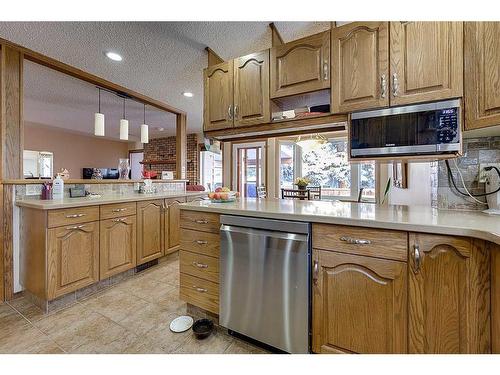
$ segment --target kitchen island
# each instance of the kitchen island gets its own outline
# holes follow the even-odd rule
[[[220,215],[225,215],[304,222],[311,223],[312,248],[311,253],[311,352],[320,353],[500,353],[500,218],[479,212],[437,210],[427,207],[391,206],[357,203],[263,199],[243,199],[232,203],[191,202],[181,205],[181,237],[180,270],[181,298],[202,309],[218,314],[220,282],[219,273],[220,233]]]

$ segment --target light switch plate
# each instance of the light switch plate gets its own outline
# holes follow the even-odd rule
[[[480,169],[479,172],[478,182],[481,183],[485,183],[488,175],[488,174],[492,172],[487,172],[483,169],[486,167],[490,166],[494,166],[500,169],[500,163],[480,163],[479,168]]]
[[[26,196],[41,195],[42,189],[42,185],[36,184],[26,184]]]

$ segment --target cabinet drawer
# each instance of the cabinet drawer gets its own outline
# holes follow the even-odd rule
[[[219,258],[220,248],[220,235],[215,233],[201,232],[193,230],[187,229],[181,229],[181,233],[180,240],[181,249],[184,250],[196,253],[210,256]]]
[[[69,225],[88,222],[95,221],[99,220],[99,206],[93,206],[91,207],[84,207],[72,208],[64,209],[52,210],[48,212],[48,227],[51,228],[60,226]]]
[[[100,216],[101,220],[105,219],[109,219],[127,216],[134,215],[136,214],[136,202],[130,203],[122,203],[103,205],[100,206]]]
[[[208,232],[215,233],[219,233],[220,225],[219,214],[210,213],[204,212],[181,210],[181,228],[192,229],[198,231]]]
[[[194,253],[188,251],[180,250],[180,272],[184,273],[217,283],[219,282],[219,260],[216,258]]]
[[[319,249],[329,250],[351,254],[363,255],[387,259],[403,261],[407,261],[407,232],[346,226],[322,224],[313,224],[312,231],[313,243],[313,247]]]
[[[180,273],[180,298],[186,302],[211,312],[219,315],[219,285],[215,283],[192,276],[184,273]]]

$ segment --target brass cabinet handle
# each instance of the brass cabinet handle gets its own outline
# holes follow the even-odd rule
[[[66,218],[79,218],[85,216],[86,216],[86,214],[80,213],[78,214],[74,214],[66,215]]]
[[[194,289],[199,292],[201,293],[205,293],[209,291],[208,290],[204,288],[196,287],[198,286],[193,286],[193,290]]]
[[[195,261],[193,261],[192,264],[197,267],[200,268],[208,268],[208,265],[201,263],[199,263]]]
[[[399,93],[399,83],[398,78],[396,73],[394,73],[393,76],[393,90],[392,92],[394,97],[397,97]]]
[[[342,236],[341,238],[340,236],[340,241],[342,241],[351,244],[358,244],[362,245],[371,244],[371,242],[370,240],[362,239],[357,239],[350,237],[346,236]]]
[[[198,224],[208,224],[208,221],[206,220],[196,220],[195,222]]]
[[[80,225],[68,227],[64,228],[67,230],[75,230],[80,229],[86,226],[83,224],[81,225]]]
[[[415,244],[413,247],[414,266],[414,273],[417,274],[419,273],[421,266],[421,256],[419,246],[418,244]]]
[[[228,110],[228,119],[231,120],[233,119],[232,109],[232,105],[229,105]]]
[[[122,212],[127,210],[127,208],[120,208],[116,209],[113,209],[112,212],[119,213],[117,212]]]
[[[124,222],[128,219],[124,218],[118,218],[113,220],[115,222]]]
[[[200,245],[204,245],[208,243],[208,241],[204,240],[196,240],[195,242]]]
[[[385,98],[386,97],[387,89],[386,75],[384,73],[381,77],[381,98]]]
[[[235,105],[233,111],[234,118],[237,119],[238,117],[238,105]]]
[[[323,70],[324,80],[328,80],[329,72],[329,67],[328,60],[325,60],[323,66]]]
[[[313,282],[316,286],[318,282],[319,268],[319,262],[316,260],[314,260],[313,263]]]

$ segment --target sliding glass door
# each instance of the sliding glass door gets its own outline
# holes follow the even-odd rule
[[[250,143],[233,144],[233,161],[232,166],[233,184],[233,188],[239,191],[243,197],[254,198],[252,197],[257,197],[257,187],[261,186],[265,186],[265,168],[266,164],[265,155],[265,142],[254,142]]]

